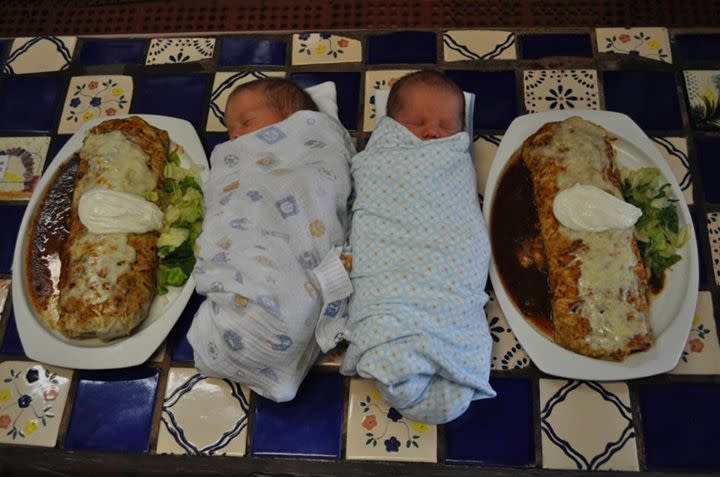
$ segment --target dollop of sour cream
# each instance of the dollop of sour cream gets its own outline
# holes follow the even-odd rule
[[[625,229],[633,226],[642,215],[642,211],[633,205],[628,203],[597,187],[590,185],[575,184],[575,185],[559,192],[553,202],[553,212],[558,221],[564,226],[573,230],[598,232],[613,229]]]
[[[78,213],[81,223],[92,233],[99,234],[122,233],[144,233],[162,229],[164,214],[158,206],[136,194],[100,188],[96,188],[86,192],[80,198],[78,205]]]

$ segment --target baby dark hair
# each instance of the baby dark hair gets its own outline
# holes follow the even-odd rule
[[[263,78],[239,85],[232,91],[227,100],[244,91],[251,91],[263,88],[266,97],[269,105],[272,109],[283,115],[288,116],[298,111],[305,110],[318,111],[318,107],[309,94],[292,81],[282,78]]]
[[[443,72],[436,70],[422,70],[401,77],[392,87],[388,97],[387,106],[387,115],[394,119],[399,112],[404,107],[402,93],[403,90],[414,85],[423,85],[448,91],[457,97],[461,105],[461,129],[465,129],[465,102],[463,92],[455,82],[446,76]]]

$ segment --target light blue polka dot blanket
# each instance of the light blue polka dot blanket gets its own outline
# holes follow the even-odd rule
[[[489,240],[479,206],[473,165],[468,150],[468,135],[463,132],[447,138],[423,141],[391,118],[384,118],[373,133],[366,149],[353,158],[351,167],[356,193],[353,209],[350,242],[353,252],[352,284],[355,290],[349,305],[349,318],[345,337],[350,343],[341,368],[342,374],[362,376],[376,380],[383,399],[408,417],[428,423],[444,423],[461,415],[473,400],[494,397],[495,393],[488,383],[492,343],[483,309],[488,297],[484,292],[490,257]]]

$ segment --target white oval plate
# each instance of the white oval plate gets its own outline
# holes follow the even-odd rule
[[[154,353],[166,337],[183,311],[194,289],[194,282],[191,276],[183,287],[172,287],[168,294],[154,299],[148,317],[131,336],[107,342],[96,340],[77,340],[65,338],[60,332],[50,330],[43,322],[31,303],[28,295],[24,259],[29,242],[29,231],[30,223],[41,200],[60,166],[81,148],[87,130],[108,119],[123,118],[131,116],[124,115],[110,118],[97,118],[83,125],[68,141],[57,154],[38,184],[28,204],[21,225],[15,247],[12,271],[12,300],[18,331],[24,350],[28,357],[47,364],[78,369],[108,369],[128,367],[143,363]],[[135,114],[151,125],[167,131],[172,142],[180,144],[186,153],[185,161],[191,160],[203,168],[204,181],[209,168],[206,155],[195,130],[189,122],[175,118],[155,115]]]
[[[603,127],[619,138],[614,145],[619,165],[635,169],[645,166],[657,167],[666,181],[671,184],[674,197],[678,199],[678,211],[681,224],[688,225],[688,240],[678,252],[683,258],[667,272],[665,289],[651,301],[650,319],[656,342],[649,350],[631,354],[622,362],[614,362],[591,358],[566,350],[536,330],[525,318],[510,297],[500,277],[495,262],[491,262],[490,277],[499,303],[514,333],[535,364],[546,373],[568,378],[587,380],[622,380],[644,377],[669,371],[675,367],[684,348],[692,322],[698,294],[698,255],[692,220],[681,190],[671,170],[647,135],[627,116],[616,112],[584,110],[566,110],[524,115],[512,122],[502,139],[491,167],[485,189],[483,212],[490,228],[490,218],[497,184],[507,163],[525,140],[547,122],[560,121],[572,116],[579,116]]]

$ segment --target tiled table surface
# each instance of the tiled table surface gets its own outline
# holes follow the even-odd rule
[[[720,470],[720,348],[717,334],[720,263],[720,32],[636,28],[552,32],[471,30],[378,33],[366,32],[218,36],[197,38],[23,38],[0,40],[0,160],[2,164],[0,221],[0,269],[3,297],[7,294],[15,238],[28,197],[43,169],[78,126],[91,118],[126,113],[156,113],[185,118],[195,126],[209,153],[225,136],[221,110],[232,86],[259,76],[288,76],[304,87],[330,79],[338,85],[340,118],[362,147],[375,124],[373,89],[387,87],[408,71],[438,64],[464,89],[476,94],[474,152],[481,192],[496,149],[509,122],[525,112],[578,108],[605,109],[625,112],[647,131],[677,176],[693,214],[701,261],[700,290],[694,324],[679,365],[667,375],[628,382],[597,383],[562,380],[538,371],[515,338],[493,296],[485,309],[494,340],[492,383],[499,397],[474,403],[460,419],[441,427],[410,421],[383,403],[371,382],[338,375],[339,354],[324,357],[300,389],[297,399],[287,404],[272,403],[231,382],[203,377],[192,368],[192,352],[184,336],[201,297],[194,296],[164,345],[146,364],[132,369],[97,372],[60,369],[28,360],[19,340],[10,302],[3,307],[0,358],[0,443],[7,445],[43,446],[63,450],[143,454],[227,455],[249,459],[307,459],[430,462],[428,469],[498,468],[652,471]]]

